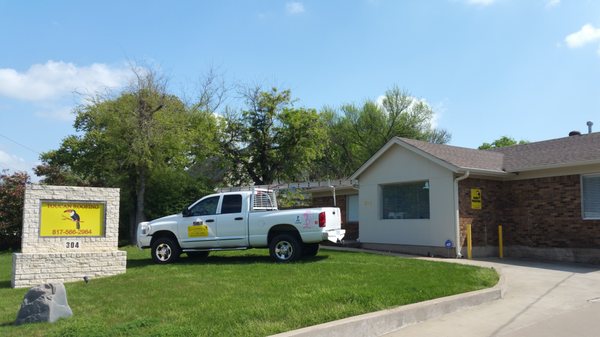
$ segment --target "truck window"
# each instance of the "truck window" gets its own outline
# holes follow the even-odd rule
[[[221,214],[241,213],[242,209],[242,196],[240,195],[225,195],[223,201],[221,212]]]
[[[190,209],[191,216],[195,216],[212,215],[216,214],[216,212],[220,196],[216,196],[201,201],[195,205]]]

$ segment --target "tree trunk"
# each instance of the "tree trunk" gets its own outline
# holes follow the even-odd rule
[[[138,172],[138,183],[136,187],[136,195],[135,218],[135,222],[131,228],[131,241],[133,245],[137,244],[137,230],[140,222],[145,221],[144,208],[144,204],[146,184],[146,172],[145,168],[140,168]]]

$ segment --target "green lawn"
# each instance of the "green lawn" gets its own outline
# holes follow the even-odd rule
[[[12,325],[26,289],[10,289],[12,258],[10,253],[0,253],[0,336],[236,336],[263,336],[396,306],[493,286],[499,280],[494,270],[454,264],[433,262],[363,253],[354,253],[322,250],[317,257],[292,264],[276,264],[271,261],[266,250],[255,250],[213,253],[206,261],[198,261],[183,257],[178,263],[171,265],[156,265],[151,262],[148,250],[127,247],[128,257],[127,274],[92,281],[88,284],[81,282],[66,284],[68,300],[75,316],[52,324],[33,324],[16,327]]]

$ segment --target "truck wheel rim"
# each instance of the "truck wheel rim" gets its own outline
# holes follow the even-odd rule
[[[168,261],[171,255],[171,249],[168,244],[162,243],[156,248],[156,254],[157,258],[161,261]]]
[[[289,242],[285,241],[281,241],[276,244],[275,250],[275,254],[279,260],[287,260],[292,256],[293,252],[293,248],[291,244]]]

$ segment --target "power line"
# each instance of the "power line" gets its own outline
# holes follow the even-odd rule
[[[24,148],[38,155],[41,155],[41,153],[33,149],[32,148],[18,142],[4,135],[0,134],[0,137],[2,137]]]

